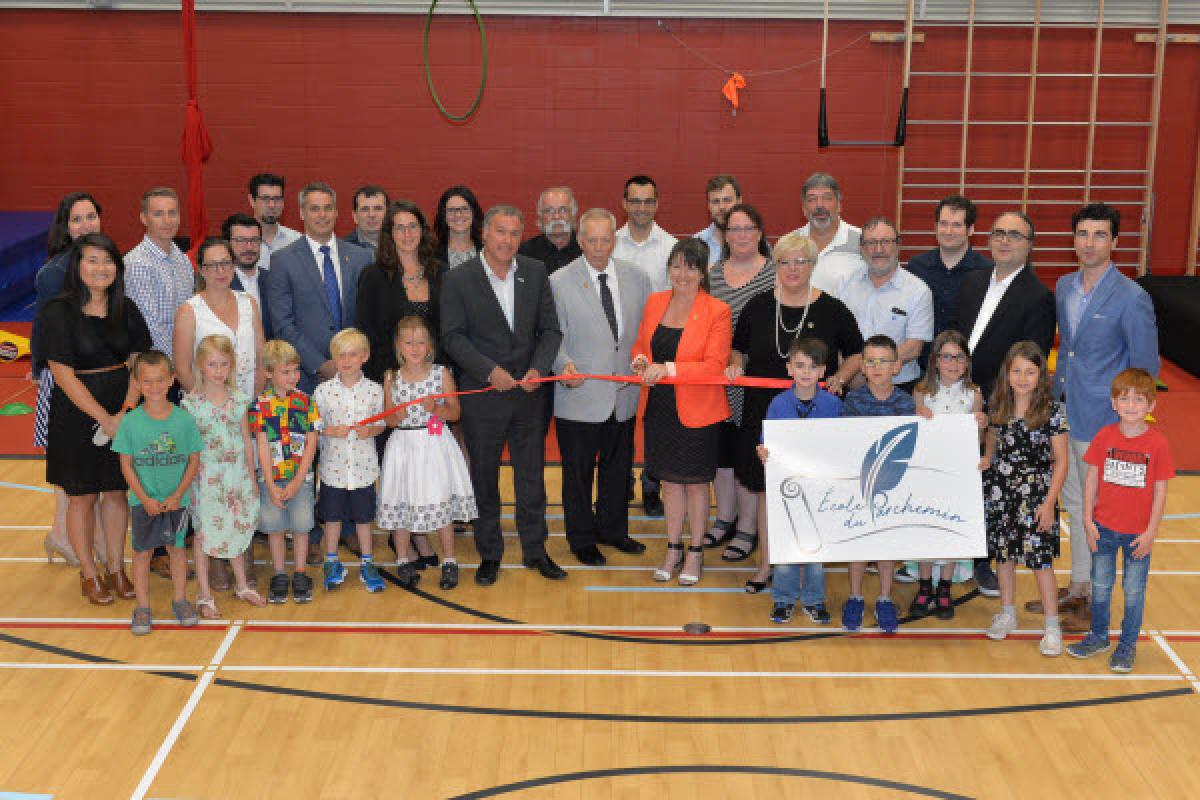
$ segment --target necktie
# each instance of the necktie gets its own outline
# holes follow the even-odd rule
[[[339,285],[330,253],[331,249],[329,245],[322,245],[319,249],[323,256],[323,263],[322,268],[324,286],[335,328],[340,330],[342,326],[342,309]]]
[[[607,284],[608,275],[604,273],[600,273],[598,277],[600,288],[600,294],[602,306],[608,321],[614,340],[618,340],[618,323],[612,294]]]

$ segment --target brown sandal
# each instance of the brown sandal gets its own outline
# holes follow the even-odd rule
[[[106,584],[114,594],[122,599],[133,599],[136,594],[132,583],[124,571],[123,567],[119,567],[116,571],[107,573],[104,577]]]
[[[114,604],[114,598],[99,575],[88,578],[81,573],[80,578],[81,593],[91,604],[101,606]]]

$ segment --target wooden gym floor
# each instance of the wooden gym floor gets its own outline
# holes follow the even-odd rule
[[[651,583],[650,571],[663,554],[661,521],[644,519],[633,505],[633,532],[650,546],[643,558],[613,554],[604,568],[581,568],[566,549],[559,507],[552,506],[550,553],[571,572],[567,582],[552,584],[519,566],[519,547],[511,537],[499,584],[483,590],[473,584],[474,549],[468,536],[458,538],[464,579],[456,591],[441,591],[428,571],[417,590],[367,595],[354,576],[332,594],[317,589],[314,603],[250,609],[227,594],[218,598],[225,618],[187,630],[160,620],[152,636],[135,638],[127,630],[131,601],[94,609],[79,598],[75,570],[45,563],[40,544],[52,507],[40,460],[5,460],[0,469],[0,798],[651,798],[960,798],[1181,798],[1195,795],[1200,731],[1200,478],[1193,475],[1175,479],[1154,560],[1148,606],[1134,674],[1111,674],[1105,659],[1044,658],[1037,651],[1041,618],[1020,612],[1022,634],[998,644],[981,636],[998,603],[959,585],[957,618],[906,623],[892,638],[869,630],[853,636],[799,619],[786,627],[770,625],[770,597],[740,591],[749,571],[712,559],[698,588]],[[836,620],[846,589],[844,572],[829,574],[828,599]],[[155,615],[169,615],[168,583],[152,578]],[[1021,601],[1036,594],[1028,573],[1020,576]],[[547,468],[549,495],[558,498],[558,469]],[[685,634],[689,621],[712,626],[707,635]],[[914,587],[899,586],[898,601],[906,607]]]

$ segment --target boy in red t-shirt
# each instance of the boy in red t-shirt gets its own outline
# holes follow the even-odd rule
[[[1100,429],[1083,457],[1088,465],[1084,488],[1084,525],[1092,555],[1091,630],[1083,640],[1068,646],[1067,653],[1078,658],[1087,658],[1109,650],[1108,634],[1112,588],[1115,581],[1116,554],[1122,552],[1125,607],[1118,644],[1109,661],[1113,672],[1129,673],[1133,668],[1143,612],[1150,555],[1166,503],[1167,480],[1176,475],[1165,436],[1145,423],[1145,417],[1155,408],[1156,380],[1145,370],[1130,367],[1116,376],[1111,387],[1112,405],[1120,421]]]

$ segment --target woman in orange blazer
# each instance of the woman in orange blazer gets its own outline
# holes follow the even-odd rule
[[[668,540],[664,564],[653,576],[656,581],[668,581],[678,568],[680,585],[693,585],[699,581],[703,565],[702,540],[708,524],[710,484],[716,472],[720,422],[728,418],[730,410],[723,385],[655,385],[663,376],[722,378],[730,355],[732,332],[730,307],[708,294],[708,247],[697,238],[677,242],[668,259],[668,275],[672,289],[650,295],[644,310],[637,340],[632,349],[632,368],[650,388],[645,415],[645,467],[661,481]],[[690,531],[690,545],[685,559],[682,540],[685,517]]]

